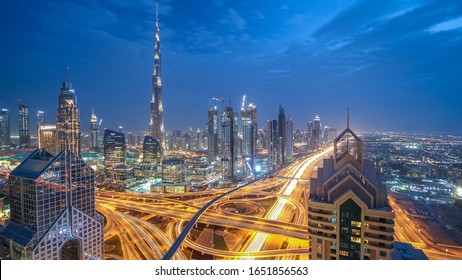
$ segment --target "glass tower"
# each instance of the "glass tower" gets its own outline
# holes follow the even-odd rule
[[[62,151],[56,157],[45,150],[37,149],[24,160],[10,175],[10,181],[11,221],[0,231],[0,235],[9,245],[10,250],[9,254],[11,259],[48,260],[73,259],[83,259],[87,260],[103,258],[103,217],[96,213],[95,196],[95,175],[93,169],[79,157],[71,152]]]
[[[11,145],[10,144],[10,115],[8,110],[6,109],[1,109],[0,112],[0,148]]]
[[[79,113],[76,100],[75,91],[72,87],[72,85],[69,81],[69,67],[67,70],[67,81],[63,82],[59,97],[56,126],[59,150],[68,150],[77,155],[80,155],[81,147]]]
[[[24,101],[20,101],[19,104],[19,117],[18,121],[19,141],[19,145],[21,148],[28,147],[30,146],[30,142],[29,121],[29,110],[28,106]]]

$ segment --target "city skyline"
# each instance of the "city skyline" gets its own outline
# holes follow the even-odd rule
[[[294,122],[294,128],[306,129],[306,123],[319,113],[325,123],[339,128],[341,116],[331,113],[350,106],[355,112],[355,128],[400,131],[462,134],[456,123],[462,116],[459,109],[461,85],[457,83],[457,60],[451,58],[461,55],[462,5],[456,1],[445,1],[445,5],[432,1],[390,1],[383,7],[371,1],[344,1],[309,4],[290,1],[261,5],[238,1],[215,1],[205,4],[199,4],[159,1],[159,18],[162,37],[165,122],[166,130],[205,127],[210,96],[217,96],[232,100],[235,108],[244,93],[259,109],[259,126],[264,126],[266,121],[273,118],[278,104],[282,104]],[[17,121],[17,98],[29,103],[32,116],[39,110],[44,110],[48,120],[55,120],[56,96],[67,66],[71,67],[71,81],[75,84],[80,110],[80,121],[88,123],[93,108],[103,122],[102,127],[114,129],[120,125],[136,131],[147,131],[149,119],[150,77],[155,39],[155,1],[105,2],[82,3],[70,1],[69,2],[8,2],[2,10],[4,41],[0,47],[4,63],[1,105],[9,110],[12,125]],[[30,128],[34,131],[35,120],[31,120]],[[301,110],[299,104],[306,104],[307,110]],[[18,127],[11,125],[13,134]],[[105,106],[109,100],[113,107]]]

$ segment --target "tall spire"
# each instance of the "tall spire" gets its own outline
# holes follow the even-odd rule
[[[349,108],[347,108],[347,128],[349,128],[350,120],[350,115]]]
[[[162,92],[161,69],[161,62],[160,39],[159,19],[158,14],[158,4],[156,0],[156,28],[155,37],[154,60],[154,66],[152,78],[152,95],[151,106],[150,129],[150,136],[156,138],[160,143],[162,148],[165,148],[164,131],[163,109],[162,98]]]

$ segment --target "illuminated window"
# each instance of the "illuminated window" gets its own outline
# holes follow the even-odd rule
[[[360,228],[361,226],[361,222],[355,221],[351,221],[351,226]]]
[[[340,253],[340,255],[345,256],[349,256],[349,255],[348,251],[341,250]]]
[[[351,242],[357,243],[361,243],[361,239],[358,237],[353,237],[353,236],[350,238]]]
[[[352,229],[351,232],[353,235],[361,235],[361,231],[358,229]]]

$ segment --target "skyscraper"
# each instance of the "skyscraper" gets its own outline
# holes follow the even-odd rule
[[[230,181],[234,180],[235,176],[237,161],[237,131],[238,127],[237,120],[237,113],[233,112],[233,108],[231,106],[227,106],[224,110],[221,117],[222,133],[221,142],[221,154],[222,170],[223,178]]]
[[[209,162],[213,162],[217,160],[219,156],[218,149],[218,110],[216,105],[212,105],[208,111],[207,133],[208,135],[208,154]]]
[[[242,155],[244,164],[244,168],[245,174],[251,174],[254,170],[254,166],[256,151],[256,144],[258,131],[257,122],[257,111],[256,106],[250,103],[247,109],[241,108],[242,130]]]
[[[286,123],[286,140],[285,145],[286,149],[285,160],[286,162],[290,162],[292,161],[293,153],[293,142],[294,137],[293,128],[293,123],[291,118],[289,118],[289,119]]]
[[[97,116],[93,113],[95,112],[93,110],[92,112],[90,124],[90,149],[94,151],[98,151],[99,149],[98,137],[99,131],[99,125]]]
[[[41,110],[38,110],[37,113],[37,129],[41,126],[39,125],[44,125],[45,123],[45,112]]]
[[[334,140],[334,157],[323,160],[323,167],[318,168],[317,178],[311,179],[310,188],[310,198],[308,202],[308,229],[310,244],[310,259],[390,259],[394,246],[394,214],[388,204],[386,188],[382,184],[379,171],[375,169],[373,162],[364,159],[363,142],[349,127],[349,121],[347,121],[347,128]]]
[[[38,132],[38,145],[40,149],[45,149],[55,155],[57,155],[60,151],[58,145],[57,136],[56,125],[40,125]]]
[[[278,130],[278,121],[276,120],[269,120],[268,122],[267,135],[267,140],[268,158],[267,162],[268,166],[268,169],[271,170],[275,169],[279,163],[279,154],[278,156],[279,150],[279,146],[278,141],[279,143]]]
[[[19,141],[19,145],[21,148],[30,147],[30,142],[29,121],[29,109],[27,104],[23,101],[19,101],[19,114],[18,123]]]
[[[284,108],[280,105],[279,105],[278,126],[278,155],[279,159],[278,160],[278,164],[284,164],[285,162],[285,152],[286,146],[285,148],[286,142],[286,134],[285,123],[286,125]]]
[[[11,211],[11,221],[0,231],[0,235],[9,245],[11,259],[46,260],[58,260],[81,259],[90,260],[103,258],[103,217],[96,212],[95,197],[95,175],[93,169],[79,157],[71,152],[62,151],[56,157],[45,150],[35,149],[16,169],[11,172],[9,182],[11,186],[9,195]]]
[[[321,123],[319,115],[316,115],[313,121],[313,130],[312,141],[313,145],[312,149],[315,150],[319,149],[319,147],[322,143],[322,130]]]
[[[10,115],[8,110],[6,109],[1,109],[0,114],[0,148],[2,148],[10,145]]]
[[[314,143],[313,132],[314,128],[313,125],[313,121],[309,121],[307,125],[306,138],[307,143],[308,147],[310,150],[314,150]]]
[[[161,159],[161,151],[160,142],[156,139],[150,136],[145,135],[143,143],[143,162],[146,163],[155,164],[159,164]]]
[[[107,129],[105,129],[104,134],[103,146],[104,148],[103,152],[104,154],[104,162],[106,173],[110,170],[117,165],[121,164],[125,164],[125,137],[124,133],[119,132]]]
[[[63,82],[60,92],[57,113],[57,118],[56,127],[58,139],[58,146],[60,151],[64,150],[68,150],[80,157],[81,144],[80,141],[80,127],[79,114],[75,92],[69,80],[69,68],[67,68],[67,81]]]
[[[155,38],[154,61],[154,69],[152,77],[152,94],[150,124],[150,136],[151,136],[159,140],[163,149],[165,148],[164,125],[163,114],[162,93],[161,70],[161,63],[160,40],[160,35],[158,15],[157,4],[156,5],[156,31]]]

